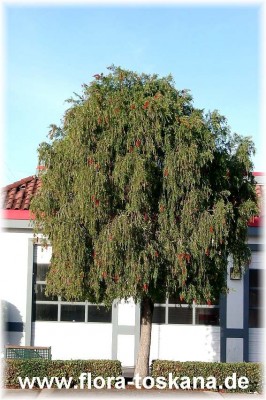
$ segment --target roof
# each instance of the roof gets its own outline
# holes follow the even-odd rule
[[[31,200],[40,186],[42,181],[36,176],[29,176],[29,177],[22,179],[4,187],[1,192],[1,207],[3,211],[3,217],[7,219],[30,219],[30,213],[29,209]]]
[[[1,202],[1,207],[3,211],[3,219],[21,219],[30,220],[30,210],[29,212],[31,198],[32,198],[40,186],[41,184],[40,178],[35,175],[20,180],[4,187],[1,192],[2,197]],[[259,199],[260,213],[259,217],[253,217],[249,222],[249,226],[254,227],[262,226],[262,220],[264,216],[264,201],[265,197],[264,192],[264,185],[260,183],[256,185],[256,191]],[[261,181],[258,177],[264,176],[264,173],[258,172],[254,172],[254,177],[255,175],[257,181]]]

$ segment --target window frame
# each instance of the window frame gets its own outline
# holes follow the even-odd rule
[[[178,325],[205,326],[209,326],[220,327],[220,306],[219,304],[213,305],[209,305],[197,304],[194,300],[191,305],[187,304],[179,303],[173,304],[175,303],[169,303],[169,299],[167,298],[164,303],[156,303],[155,302],[154,307],[160,307],[165,308],[165,322],[161,323],[152,322],[154,323],[152,324],[165,325]],[[173,323],[169,322],[169,309],[171,308],[191,308],[192,312],[192,319],[191,323]],[[217,325],[211,324],[202,324],[196,323],[196,310],[199,309],[203,309],[201,308],[208,309],[218,309],[219,311],[218,323]]]
[[[35,261],[34,266],[33,272],[34,276],[33,283],[33,294],[32,299],[33,309],[32,316],[33,322],[44,323],[42,322],[57,323],[75,323],[98,324],[108,324],[112,323],[112,308],[109,309],[110,315],[110,320],[102,322],[100,321],[88,321],[89,311],[89,306],[98,307],[105,307],[104,303],[96,304],[92,303],[86,300],[84,301],[74,301],[70,302],[68,301],[62,300],[61,296],[59,296],[54,300],[36,300],[37,289],[37,285],[46,285],[48,281],[44,280],[37,280],[37,271],[38,265],[47,265],[47,271],[49,267],[49,263],[39,263]],[[84,321],[78,321],[72,320],[66,321],[61,319],[61,309],[62,305],[85,306]],[[57,305],[57,320],[42,320],[36,319],[36,305]]]

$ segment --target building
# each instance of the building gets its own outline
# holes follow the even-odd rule
[[[86,302],[65,302],[59,298],[46,297],[44,293],[46,275],[52,251],[51,247],[44,249],[34,241],[29,208],[31,198],[36,191],[40,182],[37,176],[31,176],[3,188],[2,232],[1,237],[3,264],[4,269],[2,295],[6,324],[3,340],[3,344],[44,346],[52,346],[52,359],[119,359],[123,366],[134,367],[139,338],[140,318],[140,307],[132,302],[114,302],[111,311]],[[222,298],[218,305],[181,305],[168,298],[164,304],[155,305],[151,349],[151,359],[162,359],[186,361],[262,361],[264,332],[262,317],[263,269],[264,269],[262,248],[263,244],[262,230],[263,212],[262,198],[264,189],[262,173],[255,173],[258,194],[261,199],[261,215],[250,222],[248,229],[248,242],[252,252],[252,261],[243,276],[233,276],[228,263],[228,295]]]

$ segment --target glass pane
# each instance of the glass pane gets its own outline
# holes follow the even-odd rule
[[[88,308],[88,322],[106,322],[108,323],[112,321],[112,309],[107,309],[107,308],[103,306],[99,306],[99,307],[93,305],[89,305]]]
[[[261,270],[256,269],[253,269],[249,270],[249,286],[252,287],[263,287],[263,279],[264,281],[263,271]]]
[[[188,307],[169,307],[168,312],[168,323],[171,324],[192,324],[192,309]]]
[[[85,322],[85,305],[61,305],[61,321],[84,322]]]
[[[214,325],[218,326],[219,324],[219,309],[217,308],[196,308],[196,324],[203,325]]]
[[[57,297],[51,296],[46,296],[45,293],[46,285],[44,284],[36,284],[35,287],[35,300],[46,301],[56,301],[57,299]]]
[[[46,276],[48,271],[49,264],[36,264],[36,281],[44,281],[46,280]]]
[[[39,321],[57,321],[58,313],[58,305],[50,304],[36,304],[34,308],[35,309],[33,314],[34,320]]]
[[[262,310],[260,309],[250,309],[249,312],[249,327],[252,328],[258,328],[263,327],[264,323],[263,325]]]
[[[154,307],[152,323],[159,324],[164,324],[165,322],[165,307],[162,307],[158,306],[160,307]]]
[[[249,294],[249,303],[250,307],[260,307],[262,304],[263,295],[263,291],[259,289],[250,289]]]

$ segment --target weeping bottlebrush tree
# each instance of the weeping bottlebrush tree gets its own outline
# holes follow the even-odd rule
[[[138,358],[135,373],[145,376],[148,370],[153,304],[171,295],[190,304],[194,301],[208,303],[215,301],[226,288],[226,272],[228,257],[232,257],[235,269],[247,264],[250,254],[246,242],[248,220],[257,213],[255,188],[252,173],[251,155],[255,151],[251,140],[231,133],[225,118],[216,111],[207,113],[193,106],[192,98],[187,90],[177,90],[171,77],[160,78],[156,75],[139,74],[111,66],[108,75],[99,74],[89,85],[83,85],[82,95],[70,100],[71,106],[65,113],[60,127],[51,126],[49,142],[39,146],[39,162],[46,168],[41,177],[41,189],[32,201],[31,208],[35,216],[35,232],[43,234],[52,245],[53,254],[47,278],[47,294],[59,295],[68,300],[86,299],[111,305],[114,299],[132,298],[141,304],[141,332]]]

